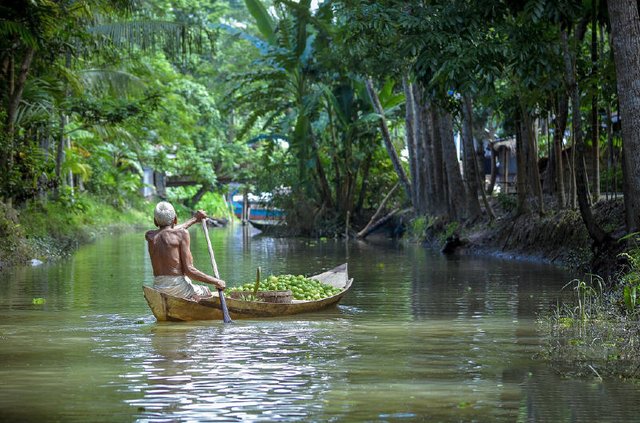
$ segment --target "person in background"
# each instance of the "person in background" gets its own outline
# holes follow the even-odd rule
[[[153,287],[159,291],[175,296],[195,301],[212,296],[211,290],[205,286],[193,284],[190,279],[210,284],[219,289],[224,289],[226,285],[225,281],[203,273],[194,266],[193,259],[190,249],[190,236],[187,228],[207,217],[204,211],[198,210],[192,218],[179,225],[174,207],[168,202],[162,201],[157,204],[154,211],[154,222],[158,229],[147,231],[145,235],[152,264],[154,279]]]

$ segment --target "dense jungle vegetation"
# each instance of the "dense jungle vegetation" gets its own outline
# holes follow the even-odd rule
[[[0,24],[0,123],[0,192],[5,208],[19,212],[45,209],[52,201],[71,214],[82,214],[89,197],[122,211],[140,203],[144,169],[189,183],[159,193],[191,210],[202,201],[219,202],[210,193],[227,193],[229,182],[237,182],[243,191],[276,192],[276,203],[287,210],[287,223],[302,235],[336,234],[364,225],[382,202],[382,219],[399,216],[426,221],[422,227],[495,221],[495,199],[514,195],[511,216],[542,216],[562,210],[578,210],[595,251],[617,250],[618,239],[637,230],[640,222],[640,171],[637,96],[639,40],[637,3],[630,1],[438,1],[420,2],[335,0],[322,2],[277,0],[215,1],[64,1],[44,0],[4,2]],[[620,191],[624,204],[625,231],[594,219],[592,205]],[[516,164],[513,176],[507,170],[511,153]],[[18,220],[7,217],[3,232]],[[490,178],[485,178],[485,161],[491,165]]]

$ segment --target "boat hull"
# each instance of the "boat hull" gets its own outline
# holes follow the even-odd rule
[[[329,271],[310,277],[343,290],[337,294],[317,301],[303,301],[295,300],[291,303],[272,303],[241,300],[225,297],[227,307],[232,319],[246,319],[284,316],[324,310],[336,306],[342,298],[350,289],[353,280],[348,278],[347,265],[343,264]],[[144,296],[157,321],[222,320],[222,314],[219,297],[217,291],[212,298],[204,299],[197,302],[166,294],[147,286],[143,286]]]

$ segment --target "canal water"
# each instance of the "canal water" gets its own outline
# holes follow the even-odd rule
[[[153,280],[142,232],[106,237],[77,251],[71,258],[51,264],[5,270],[0,275],[0,421],[129,422],[201,421],[400,422],[424,421],[461,422],[616,422],[640,420],[640,391],[632,383],[560,378],[539,355],[543,341],[534,321],[540,312],[554,306],[570,276],[557,268],[538,264],[479,257],[448,258],[417,245],[403,243],[375,244],[328,240],[276,239],[259,236],[254,229],[235,227],[210,231],[220,273],[230,286],[253,280],[259,265],[264,275],[288,273],[311,275],[348,261],[354,287],[335,310],[283,318],[239,321],[227,326],[221,322],[157,323],[143,298],[141,286]],[[210,264],[203,234],[192,227],[192,248],[197,267],[210,273]]]

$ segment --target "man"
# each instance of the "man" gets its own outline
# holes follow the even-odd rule
[[[148,231],[145,235],[152,264],[154,277],[154,288],[165,293],[195,301],[213,296],[210,290],[207,286],[194,285],[189,278],[214,285],[219,289],[224,289],[226,285],[224,281],[208,275],[195,268],[190,248],[190,236],[187,228],[207,217],[205,212],[200,210],[191,218],[181,225],[177,225],[177,218],[175,210],[171,204],[163,201],[156,205],[154,213],[154,223],[159,229]]]

